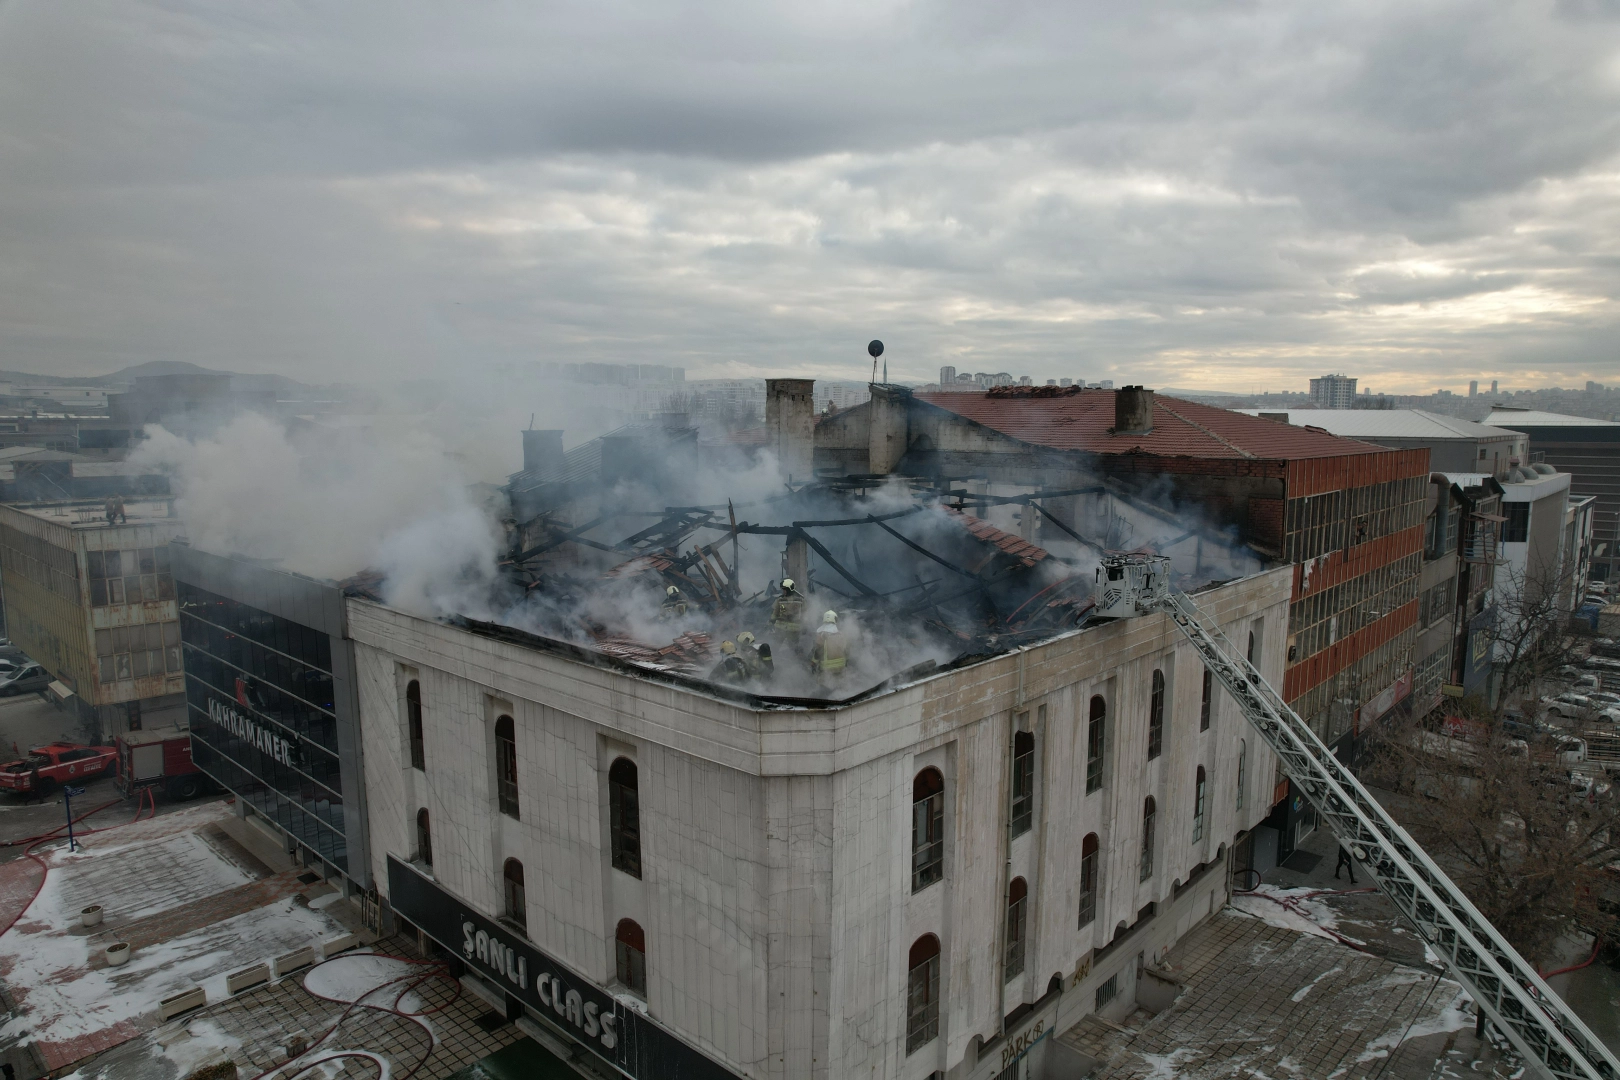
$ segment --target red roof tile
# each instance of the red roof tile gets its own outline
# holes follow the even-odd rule
[[[1115,391],[1090,389],[1056,396],[977,393],[918,393],[916,400],[955,414],[1023,442],[1063,450],[1079,450],[1102,454],[1141,453],[1169,457],[1253,458],[1283,460],[1364,454],[1388,449],[1353,439],[1174,398],[1154,397],[1153,430],[1145,435],[1110,434],[1115,421]]]
[[[971,534],[980,540],[990,543],[1023,562],[1025,566],[1032,567],[1049,555],[1046,550],[1028,542],[1017,536],[1001,530],[978,518],[951,507],[944,507],[945,511]]]

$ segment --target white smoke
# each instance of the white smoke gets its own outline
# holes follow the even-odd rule
[[[168,474],[191,544],[206,550],[273,562],[282,568],[317,578],[340,580],[371,567],[384,573],[387,601],[425,616],[486,610],[500,545],[499,524],[477,502],[465,476],[434,435],[404,424],[344,429],[303,425],[290,431],[281,421],[246,413],[225,424],[213,435],[188,441],[158,426],[147,427],[147,438],[130,456],[134,468]]]

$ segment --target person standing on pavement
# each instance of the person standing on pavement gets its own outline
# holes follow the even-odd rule
[[[37,763],[33,763],[30,768],[30,796],[27,802],[38,804],[43,804],[42,781]]]
[[[1348,868],[1350,884],[1357,884],[1354,872],[1354,861],[1346,849],[1341,844],[1338,848],[1338,857],[1333,877],[1338,880],[1340,868]]]

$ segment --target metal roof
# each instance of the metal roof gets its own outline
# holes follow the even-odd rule
[[[1609,421],[1536,410],[1519,410],[1510,408],[1496,407],[1486,418],[1487,423],[1503,425],[1516,430],[1519,425],[1542,427],[1560,426],[1565,427],[1620,427],[1620,424]]]
[[[1312,425],[1341,436],[1366,439],[1391,438],[1420,439],[1466,439],[1513,438],[1518,432],[1417,409],[1332,409],[1240,410],[1247,415],[1285,413],[1290,424],[1299,426]]]
[[[1115,419],[1115,390],[1090,389],[1057,396],[993,396],[987,393],[918,393],[916,400],[955,414],[1029,444],[1104,454],[1143,453],[1161,456],[1240,459],[1247,457],[1275,460],[1332,457],[1387,452],[1386,448],[1186,400],[1154,396],[1153,430],[1146,434],[1111,434]]]

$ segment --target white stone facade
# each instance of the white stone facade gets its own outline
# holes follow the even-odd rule
[[[921,1077],[994,1075],[1003,1016],[1035,1001],[1063,1028],[1094,1008],[1097,986],[1117,973],[1120,993],[1104,1014],[1131,1009],[1139,953],[1151,960],[1227,897],[1226,858],[1236,837],[1268,815],[1276,762],[1216,682],[1208,731],[1199,731],[1202,665],[1167,617],[1155,615],[1093,627],[832,710],[759,709],[351,600],[374,875],[386,882],[385,856],[414,857],[416,811],[430,810],[436,881],[492,918],[502,912],[502,863],[516,857],[525,866],[528,938],[603,988],[613,985],[615,925],[628,916],[645,928],[649,1016],[742,1077]],[[1257,666],[1281,683],[1291,567],[1211,588],[1196,599],[1239,643],[1255,632]],[[930,764],[946,777],[944,880],[911,892],[912,779]],[[640,775],[642,879],[610,868],[607,772],[616,756],[632,757]],[[937,1039],[907,1054],[907,954],[922,934],[940,938],[942,1005]],[[1034,828],[1008,842],[1012,740],[1017,728],[1035,734]],[[1014,876],[1028,881],[1025,973],[1001,986],[1006,887]],[[501,713],[515,717],[520,792],[518,820],[498,812],[493,725]],[[1086,795],[1087,708],[1093,694],[1108,702],[1104,784]],[[1100,838],[1100,896],[1094,921],[1077,927],[1082,841],[1092,832]],[[426,769],[410,767],[404,687],[421,682]],[[1167,681],[1163,753],[1147,760],[1149,694],[1155,668]],[[1154,872],[1139,882],[1143,802],[1157,802]],[[1193,841],[1194,776],[1201,765],[1208,779],[1202,839]],[[1119,928],[1131,926],[1151,903],[1158,911],[1099,957]],[[1191,887],[1177,889],[1200,864],[1207,867]]]

